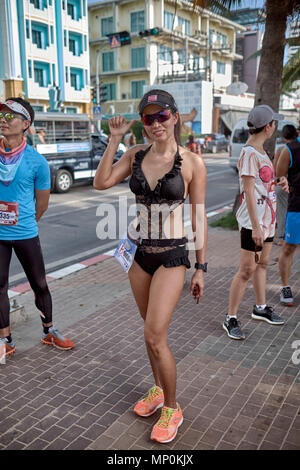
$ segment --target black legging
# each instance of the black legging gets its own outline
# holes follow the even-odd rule
[[[10,241],[0,240],[0,330],[9,326],[9,322],[10,304],[8,295],[9,267],[13,249],[23,268],[32,289],[35,295],[35,302],[36,306],[41,313],[42,322],[47,324],[52,322],[52,301],[50,292],[46,280],[46,276],[44,262],[40,244],[39,236],[31,239]]]

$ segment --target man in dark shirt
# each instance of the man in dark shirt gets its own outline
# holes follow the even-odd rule
[[[277,176],[287,176],[289,185],[289,193],[284,242],[279,259],[279,267],[282,283],[280,301],[284,304],[289,306],[293,305],[293,296],[289,281],[293,258],[295,252],[300,243],[300,136],[292,141],[287,143],[281,153],[277,164],[276,171]]]

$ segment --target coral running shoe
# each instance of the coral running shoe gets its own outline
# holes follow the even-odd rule
[[[6,338],[0,338],[0,360],[4,358],[1,356],[3,356],[4,354],[5,358],[13,354],[16,350],[16,348],[14,342],[12,341],[9,343]]]
[[[69,350],[73,348],[74,347],[74,343],[69,339],[61,335],[57,330],[52,327],[50,327],[48,333],[48,334],[43,333],[41,342],[44,344],[55,347],[62,350]]]
[[[164,406],[162,409],[161,416],[159,420],[153,428],[151,435],[151,439],[160,443],[167,443],[172,441],[176,437],[179,426],[183,423],[183,416],[182,411],[179,404],[177,404],[177,410]]]
[[[149,391],[147,397],[139,401],[134,408],[134,412],[138,415],[142,417],[146,417],[150,416],[156,412],[156,410],[162,407],[164,402],[164,397],[163,390],[157,386],[153,386]]]

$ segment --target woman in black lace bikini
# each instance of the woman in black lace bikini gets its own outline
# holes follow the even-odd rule
[[[182,213],[185,199],[189,196],[192,223],[196,252],[195,272],[192,278],[190,289],[197,302],[203,294],[206,257],[207,224],[205,211],[206,171],[203,161],[199,156],[180,146],[180,118],[175,101],[170,94],[162,90],[151,90],[145,94],[139,105],[139,112],[147,134],[151,140],[152,144],[137,145],[127,151],[117,163],[113,165],[113,157],[124,134],[128,132],[134,120],[127,124],[121,115],[109,120],[111,139],[97,170],[94,181],[94,187],[99,190],[110,188],[130,175],[130,188],[136,196],[137,208],[137,222],[128,227],[128,238],[137,245],[134,261],[128,273],[133,293],[144,323],[145,342],[156,385],[149,390],[148,395],[137,403],[134,409],[135,413],[143,417],[151,416],[157,409],[162,407],[161,417],[152,430],[151,439],[162,443],[171,441],[175,438],[178,428],[183,420],[182,411],[176,400],[176,363],[167,342],[167,334],[172,315],[183,289],[186,271],[190,267]]]

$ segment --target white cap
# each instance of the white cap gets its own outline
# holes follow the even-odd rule
[[[1,108],[6,107],[10,109],[16,113],[19,114],[23,115],[25,118],[31,121],[31,117],[27,109],[18,102],[13,100],[7,100],[7,101],[0,103],[0,111],[1,109]]]

